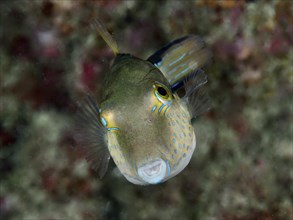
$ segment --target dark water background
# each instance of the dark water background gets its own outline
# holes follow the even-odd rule
[[[0,172],[0,207],[1,219],[51,220],[112,219],[180,220],[199,219],[207,220],[228,219],[246,220],[263,219],[267,220],[280,219],[293,219],[292,202],[293,158],[292,139],[292,126],[293,36],[293,7],[290,1],[240,1],[226,0],[171,1],[71,0],[0,0]],[[197,148],[189,165],[182,173],[163,184],[152,186],[136,186],[126,181],[112,163],[105,178],[100,181],[77,151],[72,148],[72,116],[75,100],[85,91],[94,91],[98,99],[102,88],[102,80],[108,69],[113,55],[103,40],[88,26],[96,16],[103,21],[118,42],[121,50],[145,58],[169,41],[187,34],[195,34],[201,36],[213,51],[214,57],[206,72],[209,78],[208,86],[213,108],[194,122],[198,140]]]

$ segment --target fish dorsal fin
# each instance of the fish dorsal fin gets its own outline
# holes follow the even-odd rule
[[[84,151],[86,158],[90,163],[92,168],[97,171],[100,178],[104,176],[107,170],[110,157],[109,151],[107,147],[107,130],[102,124],[100,120],[100,112],[95,102],[90,95],[87,95],[82,102],[77,103],[78,105],[77,122],[77,126],[75,139],[80,146],[81,146]]]
[[[107,44],[112,50],[115,55],[117,55],[119,52],[118,46],[116,42],[107,29],[102,22],[97,19],[96,19],[92,22],[91,27],[92,29],[97,30],[100,35]]]
[[[189,35],[175,40],[165,46],[148,58],[148,60],[156,66],[165,76],[169,82],[171,86],[173,91],[179,88],[183,85],[183,81],[192,73],[206,65],[211,58],[211,54],[210,50],[206,48],[204,42],[198,37],[193,35]]]

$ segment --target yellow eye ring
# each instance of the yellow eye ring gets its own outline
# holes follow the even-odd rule
[[[161,102],[170,101],[172,100],[172,95],[170,90],[164,85],[158,82],[155,82],[153,86],[155,94],[155,95]]]

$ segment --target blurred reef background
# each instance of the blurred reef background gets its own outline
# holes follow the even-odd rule
[[[109,0],[0,0],[0,169],[0,218],[4,220],[87,220],[190,220],[256,220],[293,219],[293,170],[292,121],[293,41],[293,6],[290,0],[188,0],[182,1],[168,0],[133,1]],[[122,51],[131,53],[144,59],[162,46],[175,38],[188,34],[201,35],[213,52],[213,60],[205,70],[209,78],[208,89],[214,107],[194,122],[197,136],[197,147],[189,165],[181,174],[162,184],[153,186],[136,186],[126,181],[112,162],[105,178],[100,180],[84,159],[79,151],[73,147],[73,135],[72,120],[76,100],[86,91],[94,92],[98,100],[102,89],[102,79],[109,69],[113,55],[103,40],[89,26],[95,17],[102,20],[116,39]]]

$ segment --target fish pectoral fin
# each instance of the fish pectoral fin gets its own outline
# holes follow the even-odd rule
[[[197,70],[205,66],[210,60],[212,56],[211,51],[207,48],[202,40],[198,37],[193,35],[189,35],[175,40],[171,42],[159,50],[147,59],[156,66],[162,72],[169,82],[172,88],[172,91],[176,91],[178,89],[183,85],[183,81],[191,74]]]
[[[185,97],[191,96],[194,91],[198,89],[204,85],[208,82],[207,76],[203,70],[202,69],[198,69],[198,70],[188,76],[183,82],[185,90]]]
[[[97,171],[100,178],[104,176],[107,170],[110,157],[110,154],[107,145],[107,129],[103,125],[100,120],[100,112],[98,107],[95,102],[90,95],[86,95],[83,101],[77,103],[78,109],[76,116],[76,122],[75,139],[78,145],[82,147],[84,153],[87,160],[91,165],[92,168]]]
[[[201,86],[200,86],[190,92],[189,96],[184,97],[183,100],[187,100],[189,111],[191,114],[192,118],[195,118],[205,112],[209,110],[211,106],[209,97],[207,92],[205,88]]]

